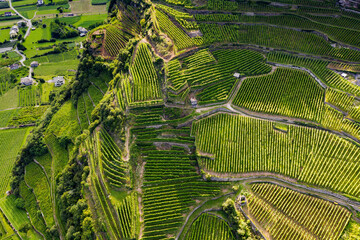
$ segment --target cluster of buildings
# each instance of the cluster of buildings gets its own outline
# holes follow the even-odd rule
[[[54,83],[55,87],[59,87],[65,84],[65,80],[63,76],[56,76],[58,77],[54,77],[52,80],[48,81]],[[21,84],[25,86],[30,86],[30,85],[34,84],[35,80],[30,77],[24,77],[22,78],[21,79]]]
[[[87,36],[86,35],[88,32],[88,30],[83,27],[78,27],[78,31],[79,31],[81,37]]]
[[[20,20],[22,21],[18,21],[17,24],[13,25],[10,30],[10,38],[16,38],[18,34],[19,30],[19,28],[20,28],[27,25],[26,21]]]

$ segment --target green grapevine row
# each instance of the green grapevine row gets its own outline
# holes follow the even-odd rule
[[[341,59],[355,61],[360,61],[360,54],[358,51],[345,48],[334,48],[325,40],[322,37],[312,33],[306,32],[302,32],[294,30],[270,26],[254,25],[231,25],[209,24],[200,23],[200,29],[203,35],[204,44],[208,45],[219,42],[222,43],[233,43],[252,44],[274,48],[306,53],[311,54],[331,57]]]
[[[136,232],[139,225],[140,224],[139,219],[139,210],[138,199],[137,193],[134,192],[129,195],[119,204],[118,203],[117,209],[120,221],[120,225],[125,238],[128,239],[135,239],[136,237]]]
[[[99,144],[99,148],[98,153],[101,160],[100,163],[101,168],[110,185],[116,187],[121,187],[126,181],[125,175],[126,167],[125,167],[121,157],[122,155],[120,150],[108,133],[104,130],[99,132],[99,137],[101,141]]]
[[[214,156],[215,159],[202,158],[199,164],[204,168],[211,171],[222,173],[269,172],[282,174],[305,182],[345,193],[354,196],[360,196],[360,177],[358,173],[360,169],[359,163],[360,150],[354,143],[329,132],[310,128],[288,125],[286,131],[278,131],[272,122],[244,117],[225,114],[220,114],[202,119],[193,124],[192,133],[196,138],[196,146],[200,154],[204,153],[208,156]]]
[[[263,183],[259,184],[253,184],[251,188],[253,192],[248,201],[249,210],[256,218],[271,234],[276,239],[322,239],[327,240],[334,239],[338,239],[340,235],[346,226],[350,218],[351,214],[347,209],[333,203],[307,195],[282,187],[272,184]]]
[[[192,38],[191,38],[181,29],[176,26],[165,14],[158,10],[156,10],[156,18],[158,23],[161,30],[168,34],[170,38],[174,41],[174,43],[178,50],[180,50],[196,46],[196,45]]]
[[[243,75],[257,75],[270,72],[271,67],[264,63],[264,57],[260,54],[250,50],[240,49],[238,50],[219,50],[212,52],[212,55],[208,52],[204,50],[197,53],[184,59],[176,59],[169,62],[168,67],[168,80],[171,84],[170,89],[177,91],[181,90],[184,86],[189,85],[192,90],[203,90],[198,95],[201,104],[222,101],[227,99],[231,89],[237,79],[233,75],[236,71]],[[217,62],[213,63],[215,58]]]
[[[171,120],[163,121],[165,110],[161,107],[153,107],[155,108],[140,109],[136,114],[136,124],[138,127],[131,129],[131,133],[135,136],[136,141],[135,144],[145,162],[143,196],[142,200],[144,221],[144,230],[143,239],[168,239],[168,235],[175,235],[184,220],[184,214],[189,211],[189,206],[195,203],[195,199],[201,199],[201,197],[214,196],[219,192],[218,184],[202,181],[196,170],[196,156],[191,153],[194,146],[194,138],[190,137],[190,129],[187,127],[180,128],[170,127],[170,125],[158,128],[146,128],[145,126],[160,124],[173,124],[178,118]]]
[[[137,104],[137,102],[150,101],[154,100],[158,102],[162,100],[162,94],[160,88],[160,83],[158,79],[156,71],[153,64],[152,59],[151,53],[146,43],[140,43],[137,50],[136,55],[132,64],[131,63],[130,71],[132,75],[132,80],[133,80],[130,104]]]
[[[321,60],[312,59],[310,58],[298,57],[287,54],[276,52],[272,52],[267,55],[268,61],[273,62],[279,63],[288,64],[299,66],[307,68],[313,72],[318,78],[330,87],[336,88],[352,94],[360,97],[360,87],[353,84],[349,82],[343,78],[338,74],[327,68],[328,62]]]
[[[194,17],[199,21],[214,21],[219,22],[219,21],[247,23],[269,24],[278,26],[289,27],[307,30],[316,30],[325,34],[335,41],[358,47],[360,45],[360,41],[357,36],[360,34],[359,30],[349,29],[337,26],[331,26],[312,21],[308,17],[308,15],[304,16],[300,16],[291,14],[278,15],[274,16],[257,16],[237,15],[227,14],[203,15],[199,14]],[[360,22],[358,19],[357,22]]]
[[[340,108],[342,110],[346,112],[349,112],[353,106],[354,104],[354,100],[355,100],[353,96],[349,96],[347,93],[339,91],[335,89],[329,88],[327,88],[325,97],[325,101]]]
[[[252,111],[269,113],[273,114],[282,115],[311,120],[318,122],[320,121],[322,112],[324,91],[316,81],[307,73],[300,70],[283,68],[277,68],[273,74],[265,76],[249,78],[245,79],[241,86],[235,99],[234,100],[234,104],[238,106],[243,107]]]
[[[214,215],[206,213],[202,213],[192,224],[184,239],[187,240],[202,240],[206,239],[227,240],[231,240],[235,239],[228,224],[220,218]]]

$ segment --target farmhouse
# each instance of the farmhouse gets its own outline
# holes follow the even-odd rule
[[[10,33],[10,38],[15,38],[17,36],[18,32],[14,30],[11,30]]]
[[[6,12],[4,13],[5,17],[13,16],[12,15],[12,13],[10,12]]]
[[[53,82],[55,83],[55,87],[59,87],[63,85],[65,82],[64,77],[62,76],[58,76],[53,78]]]
[[[29,77],[23,77],[25,78],[21,78],[21,84],[25,85],[26,86],[32,85],[33,83],[33,79]]]
[[[15,70],[19,68],[20,68],[20,64],[16,63],[13,64],[9,66],[10,70]]]
[[[40,66],[38,65],[40,64],[36,61],[32,61],[34,62],[31,62],[30,66],[33,68]]]
[[[87,32],[88,32],[87,29],[86,29],[83,27],[78,27],[78,29],[80,33],[80,35],[81,37],[86,36]]]
[[[17,25],[13,25],[11,28],[11,30],[18,32],[19,30],[18,26]]]

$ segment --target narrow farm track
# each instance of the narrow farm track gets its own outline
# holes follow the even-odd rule
[[[290,181],[284,178],[279,178],[276,174],[270,173],[259,173],[255,176],[233,177],[229,173],[227,177],[222,176],[220,177],[211,177],[211,181],[222,182],[240,182],[245,184],[258,183],[266,182],[271,183],[297,191],[304,194],[309,194],[331,202],[336,202],[336,203],[345,207],[350,210],[353,214],[353,219],[359,223],[360,223],[360,219],[356,216],[356,212],[360,212],[360,202],[355,201],[348,198],[340,194],[336,193],[323,189],[311,187],[298,183],[294,180]]]
[[[182,233],[185,227],[191,216],[194,212],[200,208],[209,201],[216,200],[220,198],[226,196],[231,195],[234,193],[232,192],[229,193],[215,197],[206,201],[205,201],[201,204],[194,208],[188,215],[185,221],[175,239],[176,240],[178,240]],[[199,215],[201,215],[201,213],[206,212],[206,210],[202,211]],[[193,220],[195,221],[198,216]]]

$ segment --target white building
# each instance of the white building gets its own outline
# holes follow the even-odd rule
[[[33,83],[33,82],[32,78],[28,77],[23,77],[25,78],[21,78],[21,84],[25,85],[26,86],[32,85]]]
[[[86,36],[87,32],[88,33],[87,29],[86,29],[83,27],[78,27],[78,29],[80,33],[80,35],[81,37]]]
[[[37,5],[39,6],[44,4],[44,1],[42,0],[37,0]]]
[[[30,66],[33,68],[40,66],[38,65],[40,64],[36,61],[32,61],[34,62],[31,62]]]
[[[341,76],[345,78],[349,75],[345,73],[341,73]]]
[[[10,30],[10,38],[16,38],[18,33],[18,32],[14,30]]]
[[[58,76],[53,78],[53,82],[55,83],[55,87],[59,87],[63,85],[64,83],[65,85],[65,80],[63,76]]]
[[[190,102],[192,106],[192,107],[196,107],[197,105],[197,99],[194,97],[190,97]]]

